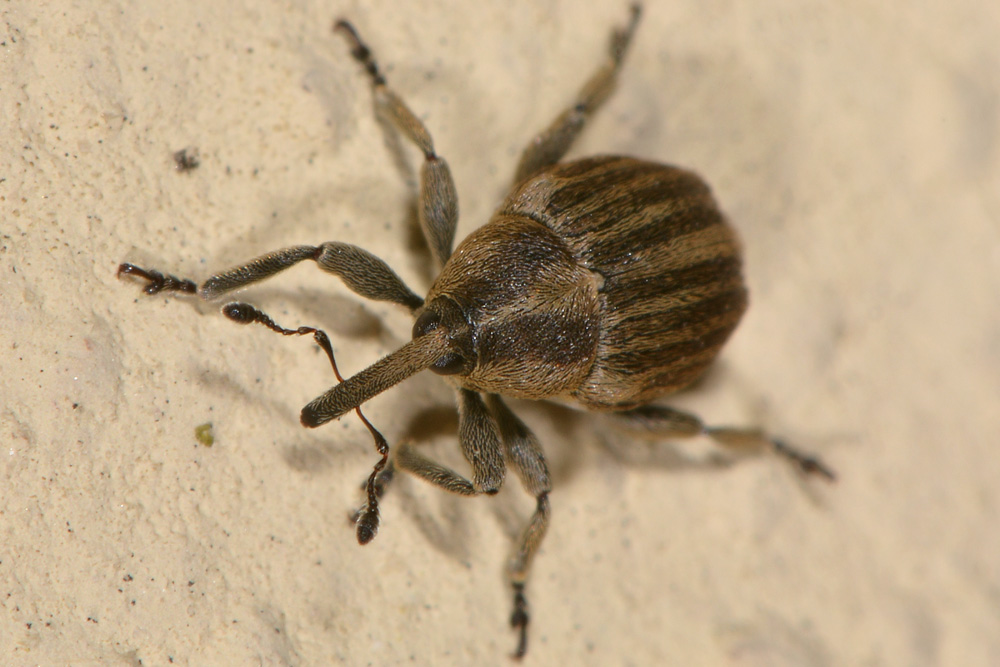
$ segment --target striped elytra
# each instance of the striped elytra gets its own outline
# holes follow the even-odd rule
[[[574,401],[589,409],[625,411],[687,386],[703,373],[734,329],[747,306],[738,242],[703,181],[690,171],[632,158],[603,156],[549,166],[516,186],[487,225],[472,233],[452,255],[427,296],[427,310],[456,304],[471,329],[461,352],[467,364],[453,381],[467,389],[523,398]]]

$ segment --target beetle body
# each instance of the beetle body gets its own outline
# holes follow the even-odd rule
[[[497,493],[510,467],[537,503],[506,567],[515,602],[510,624],[520,633],[515,657],[525,655],[528,620],[525,582],[549,523],[551,482],[540,442],[500,397],[556,400],[610,415],[622,425],[666,438],[706,435],[723,445],[766,444],[807,471],[833,477],[821,463],[753,430],[706,427],[696,416],[650,402],[688,385],[704,372],[739,322],[747,303],[738,242],[703,181],[689,171],[627,157],[604,156],[559,163],[587,120],[610,94],[640,16],[636,5],[626,27],[613,31],[606,59],[579,92],[574,102],[524,148],[512,189],[489,222],[472,233],[452,252],[459,203],[448,164],[436,153],[429,131],[386,83],[368,48],[346,20],[334,23],[371,79],[377,112],[423,153],[419,216],[428,249],[441,270],[424,300],[405,285],[385,262],[357,246],[335,241],[284,248],[209,278],[202,284],[123,263],[117,272],[146,279],[146,294],[178,290],[211,300],[274,275],[302,261],[310,259],[361,297],[397,303],[415,316],[411,341],[348,379],[340,378],[329,338],[316,328],[285,329],[248,303],[227,303],[222,312],[237,323],[259,323],[282,335],[313,335],[328,357],[339,382],[301,409],[301,423],[314,428],[354,410],[373,436],[380,458],[367,478],[365,504],[355,515],[358,542],[365,545],[375,537],[379,524],[379,499],[398,468],[449,491],[466,496]],[[446,377],[455,388],[459,416],[458,443],[473,472],[470,479],[425,457],[405,441],[393,448],[360,412],[364,402],[426,368]]]
[[[595,410],[629,410],[688,385],[706,369],[737,324],[747,305],[738,244],[702,180],[688,171],[626,157],[594,157],[552,166],[517,185],[488,224],[473,232],[454,252],[429,292],[423,312],[459,308],[462,333],[454,337],[456,353],[466,364],[454,366],[456,382],[465,389],[527,399],[561,399]]]

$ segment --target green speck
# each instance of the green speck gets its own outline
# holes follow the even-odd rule
[[[196,440],[202,445],[206,447],[211,447],[214,443],[214,439],[213,426],[211,422],[208,422],[195,427],[194,431]]]

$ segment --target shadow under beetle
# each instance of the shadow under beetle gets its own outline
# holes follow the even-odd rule
[[[356,515],[358,541],[364,545],[375,537],[379,523],[378,499],[397,467],[452,492],[468,496],[497,493],[510,466],[538,503],[506,568],[515,601],[510,623],[519,634],[515,658],[526,654],[528,607],[524,592],[527,575],[550,521],[550,480],[542,450],[535,436],[500,397],[556,400],[613,415],[623,426],[668,438],[706,435],[726,447],[768,446],[806,472],[833,479],[833,473],[819,461],[753,430],[707,427],[696,416],[650,402],[683,388],[701,376],[735,328],[748,304],[738,240],[716,205],[706,184],[690,171],[627,157],[605,156],[560,162],[587,120],[611,93],[641,13],[634,5],[627,26],[612,32],[607,59],[564,111],[524,149],[509,194],[489,221],[452,250],[458,214],[456,191],[447,162],[436,153],[429,131],[387,84],[370,51],[350,22],[335,23],[372,81],[376,110],[425,154],[420,177],[419,221],[439,273],[425,299],[418,296],[381,260],[356,246],[335,242],[281,249],[208,279],[203,285],[125,263],[117,271],[145,279],[145,292],[183,291],[211,300],[264,279],[305,260],[312,260],[362,297],[401,304],[415,317],[411,342],[345,381],[339,375],[327,334],[313,328],[284,329],[248,303],[230,303],[223,308],[224,315],[239,323],[258,323],[285,335],[312,335],[327,354],[339,383],[302,408],[301,424],[314,428],[355,410],[373,436],[381,456],[366,483],[366,503]],[[359,411],[362,403],[423,369],[445,376],[456,390],[459,414],[459,444],[473,471],[471,480],[424,457],[405,443],[396,448],[391,459],[387,442]]]

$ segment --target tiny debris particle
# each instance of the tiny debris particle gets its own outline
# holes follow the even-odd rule
[[[208,422],[195,427],[194,432],[196,440],[202,445],[206,447],[211,447],[214,443],[214,439],[213,426],[211,422]]]
[[[196,168],[200,165],[199,152],[197,147],[189,146],[177,151],[173,155],[177,172],[187,172]]]

